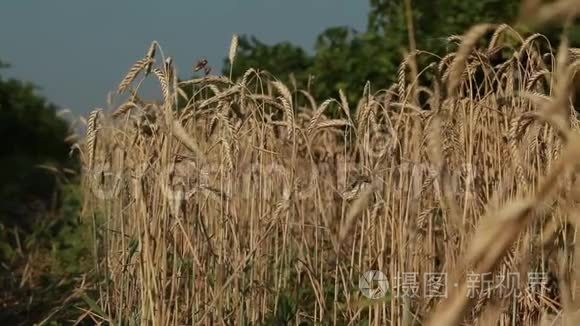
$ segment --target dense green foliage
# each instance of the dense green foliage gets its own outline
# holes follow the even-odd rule
[[[75,172],[78,163],[69,156],[70,144],[64,142],[70,131],[68,123],[57,116],[57,107],[38,95],[34,85],[11,79],[6,80],[0,77],[0,275],[0,325],[29,325],[51,315],[53,320],[62,320],[66,314],[78,315],[78,309],[67,310],[58,308],[71,294],[78,282],[74,279],[88,270],[90,253],[90,238],[89,228],[79,222],[80,201]]]
[[[418,49],[423,49],[441,54],[445,49],[445,40],[449,35],[460,34],[476,23],[512,23],[517,16],[521,1],[507,0],[481,0],[477,1],[469,0],[440,0],[428,1],[422,0],[420,1],[410,1],[412,6],[411,14],[413,18],[414,32]],[[397,44],[409,44],[407,34],[407,23],[405,19],[405,10],[404,1],[371,0],[371,11],[368,26],[370,32],[384,35],[385,41]]]
[[[54,174],[42,169],[38,165],[50,165],[60,167],[71,166],[68,159],[69,147],[64,141],[69,132],[67,123],[56,116],[56,107],[35,93],[35,87],[31,84],[15,80],[3,80],[0,74],[0,138],[2,142],[0,149],[0,178],[2,182],[0,186],[0,217],[2,222],[16,225],[29,227],[34,210],[46,208],[46,204],[50,204],[50,198],[53,194],[57,180]]]
[[[368,18],[367,30],[361,32],[345,27],[331,27],[317,37],[314,55],[309,55],[300,47],[287,43],[267,45],[253,38],[245,36],[241,37],[239,49],[233,69],[233,77],[239,77],[248,69],[257,67],[271,73],[290,85],[295,85],[300,89],[308,89],[320,99],[331,97],[338,97],[338,89],[344,89],[350,102],[355,102],[366,82],[370,81],[374,89],[384,89],[396,81],[398,67],[403,58],[404,53],[408,53],[413,43],[409,37],[407,14],[404,0],[370,0],[371,8]],[[506,23],[514,25],[519,17],[520,0],[416,0],[409,2],[411,6],[409,13],[412,18],[413,34],[416,49],[428,51],[438,55],[444,55],[448,49],[447,36],[463,34],[472,25],[478,23]],[[580,29],[573,28],[569,34],[573,45],[580,44]],[[559,31],[542,30],[556,43]],[[230,68],[226,60],[224,73],[229,74]]]

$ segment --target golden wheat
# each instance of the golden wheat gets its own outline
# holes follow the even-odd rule
[[[557,318],[570,323],[577,319],[577,255],[575,234],[577,221],[576,166],[580,158],[579,124],[570,102],[573,76],[579,64],[564,40],[557,53],[533,45],[542,37],[518,35],[511,26],[482,24],[449,41],[458,43],[458,50],[440,58],[430,55],[426,68],[406,74],[420,50],[410,53],[399,67],[397,82],[385,91],[371,91],[371,82],[366,83],[354,113],[343,90],[338,90],[339,99],[320,100],[305,89],[293,89],[263,72],[249,68],[237,82],[225,76],[207,76],[178,82],[172,62],[154,63],[156,44],[133,66],[118,88],[124,92],[142,70],[154,72],[163,93],[159,103],[142,103],[133,89],[132,96],[110,113],[97,109],[89,115],[83,165],[91,170],[96,161],[120,176],[105,201],[92,189],[108,184],[85,182],[83,213],[90,217],[100,238],[97,269],[107,281],[96,284],[102,321],[114,324],[172,325],[191,324],[264,324],[288,317],[295,324],[409,324],[420,321],[433,325],[543,324]],[[515,284],[511,290],[526,294],[521,297],[497,297],[499,289],[484,289],[481,283],[472,284],[473,273],[505,276],[544,273],[553,277],[541,292],[526,292],[526,284]],[[364,299],[359,277],[369,270],[381,270],[391,284],[382,300]],[[426,284],[413,282],[433,274],[448,275],[447,297],[425,297]],[[503,49],[507,33],[522,43],[499,64],[489,60]],[[428,85],[418,85],[423,73],[435,72],[435,81]],[[234,66],[237,36],[233,36],[228,59]],[[481,37],[493,30],[489,44],[480,46]],[[544,10],[543,22],[560,12]],[[470,291],[479,291],[482,296],[468,297]]]

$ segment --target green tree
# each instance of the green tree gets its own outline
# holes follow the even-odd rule
[[[397,64],[392,58],[394,52],[399,51],[394,43],[385,42],[383,37],[371,32],[360,33],[345,27],[335,27],[325,30],[317,39],[313,63],[309,70],[310,75],[314,76],[314,92],[318,98],[338,97],[338,90],[343,89],[351,102],[359,96],[367,80],[373,81],[373,87],[386,87],[394,80]]]
[[[413,33],[417,44],[417,48],[426,50],[442,55],[446,45],[445,39],[451,35],[461,34],[475,23],[514,23],[517,18],[521,1],[511,0],[428,0],[413,1],[409,0],[411,14],[413,21]],[[371,10],[369,14],[368,27],[370,32],[381,34],[391,42],[397,42],[401,44],[409,44],[408,36],[405,1],[401,0],[396,1],[388,0],[370,0]]]
[[[413,30],[410,34],[408,30],[409,24],[404,0],[370,0],[371,10],[368,17],[367,31],[358,32],[346,27],[331,27],[318,36],[314,55],[308,55],[299,47],[286,43],[267,45],[254,38],[242,38],[233,71],[234,77],[238,77],[249,68],[253,67],[266,70],[286,82],[290,81],[289,74],[293,73],[298,87],[307,89],[313,79],[311,91],[320,99],[337,96],[340,88],[344,89],[350,101],[355,103],[366,81],[370,81],[375,89],[383,88],[395,81],[398,67],[403,57],[404,52],[409,50],[411,41],[409,35],[413,35],[417,49],[426,50],[440,55],[445,53],[448,43],[446,39],[449,35],[461,34],[472,25],[479,22],[500,23],[514,23],[519,13],[520,0],[421,0],[409,1]],[[229,66],[225,66],[224,73],[229,75]]]
[[[53,320],[78,318],[78,309],[58,309],[71,294],[76,285],[75,277],[88,270],[91,253],[91,238],[88,225],[82,225],[79,220],[80,197],[74,174],[64,177],[62,171],[66,168],[76,169],[78,162],[69,157],[70,145],[64,141],[69,134],[69,124],[57,116],[57,107],[49,103],[37,93],[37,88],[32,84],[13,79],[5,79],[0,76],[0,286],[0,325],[32,325],[51,314]]]
[[[46,164],[63,167],[72,165],[68,155],[71,146],[64,142],[70,130],[67,123],[56,115],[57,106],[49,103],[36,93],[36,87],[32,84],[12,79],[4,80],[0,74],[0,137],[2,144],[0,148],[0,201],[0,222],[11,225],[16,224],[22,227],[28,227],[31,218],[39,207],[47,207],[51,202],[51,196],[55,194],[56,180],[54,174],[38,166]]]
[[[257,68],[264,70],[285,81],[289,81],[289,73],[296,73],[295,78],[299,80],[306,80],[308,77],[308,71],[313,63],[312,59],[303,49],[288,42],[280,43],[271,46],[263,43],[254,37],[241,36],[239,39],[237,53],[233,69],[233,75],[239,77],[243,75],[249,68]],[[224,73],[229,75],[230,67],[228,59],[224,59]]]

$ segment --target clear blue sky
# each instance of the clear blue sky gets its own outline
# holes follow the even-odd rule
[[[1,74],[33,82],[41,88],[41,94],[62,108],[67,108],[77,113],[84,113],[95,107],[106,107],[107,93],[115,88],[132,63],[143,56],[152,40],[158,40],[166,54],[173,57],[181,76],[188,76],[189,70],[195,59],[205,56],[214,67],[213,73],[219,73],[233,33],[254,35],[268,44],[283,41],[289,41],[311,50],[317,35],[329,26],[347,25],[361,31],[365,29],[369,5],[367,0],[140,0],[5,0],[0,7],[0,59],[11,64],[11,68]]]

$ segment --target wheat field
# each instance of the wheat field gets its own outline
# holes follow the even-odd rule
[[[99,308],[90,312],[97,322],[120,325],[239,325],[264,324],[325,325],[575,325],[578,320],[580,271],[575,243],[580,199],[575,169],[580,157],[579,124],[572,103],[580,52],[563,42],[553,46],[540,34],[523,35],[507,25],[478,24],[461,36],[449,37],[450,53],[441,58],[424,51],[411,52],[400,65],[397,83],[382,91],[365,84],[356,107],[341,92],[337,99],[318,99],[307,90],[289,87],[262,70],[250,69],[239,79],[213,75],[181,81],[175,68],[156,42],[130,70],[117,89],[126,101],[113,109],[92,111],[87,122],[87,135],[80,147],[84,169],[83,216],[94,225],[96,268],[103,281],[97,285]],[[139,87],[144,79],[158,80],[161,99],[152,102],[140,99]],[[387,287],[374,285],[370,292],[360,289],[364,272],[378,270],[387,278]],[[237,37],[233,37],[229,58],[234,65]],[[419,57],[429,63],[417,70],[411,69]]]

